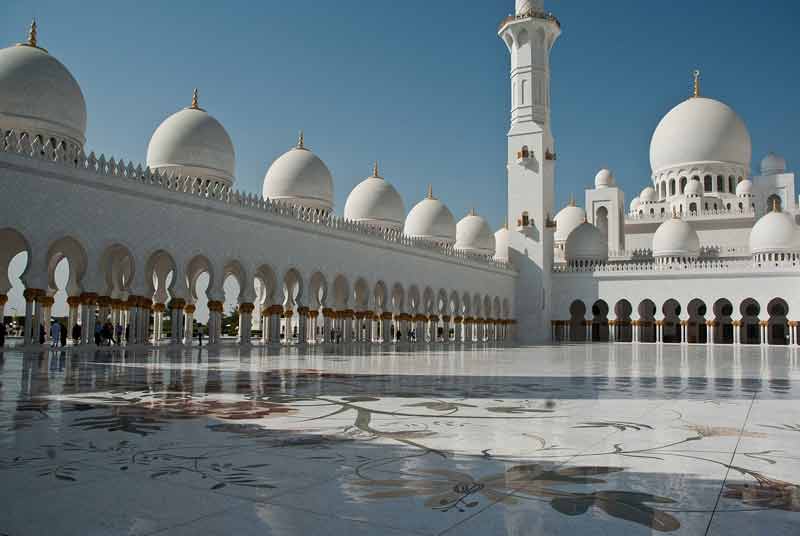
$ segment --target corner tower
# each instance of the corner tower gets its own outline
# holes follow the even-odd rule
[[[556,153],[550,126],[550,52],[561,31],[559,21],[544,9],[544,0],[516,0],[515,13],[502,21],[497,33],[505,43],[510,54],[511,109],[507,166],[508,190],[508,221],[520,231],[512,235],[510,256],[520,273],[516,295],[515,316],[520,324],[516,332],[520,342],[536,342],[548,339],[550,319],[550,274],[553,260],[552,227],[550,220],[554,203],[554,177]]]

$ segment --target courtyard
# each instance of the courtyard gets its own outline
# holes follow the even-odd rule
[[[796,349],[787,347],[631,344],[568,345],[509,348],[478,345],[451,345],[404,351],[402,344],[390,349],[355,345],[298,349],[163,347],[139,351],[4,351],[0,365],[0,534],[14,536],[32,534],[348,534],[483,534],[797,534],[800,530],[800,408],[800,371]]]

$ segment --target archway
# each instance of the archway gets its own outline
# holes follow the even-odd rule
[[[608,319],[609,305],[603,300],[597,300],[592,306],[592,323],[591,327],[592,331],[591,336],[593,342],[607,342],[609,339],[609,330]]]
[[[758,316],[760,312],[760,306],[756,300],[752,298],[748,298],[743,300],[740,306],[740,312],[742,316],[740,330],[740,340],[741,344],[760,344],[761,340],[760,333],[760,326]]]
[[[632,312],[632,305],[628,300],[622,299],[617,302],[614,309],[616,329],[616,341],[623,342],[632,342],[632,328],[630,316]]]
[[[370,330],[367,329],[367,323],[372,321],[364,319],[364,313],[369,309],[369,286],[367,282],[363,277],[359,277],[356,281],[353,288],[354,308],[356,309],[355,316],[355,331],[356,339],[360,341],[365,340]]]
[[[662,312],[664,316],[662,323],[662,339],[664,343],[681,343],[681,324],[680,320],[681,306],[675,299],[668,299],[662,307]]]
[[[785,345],[789,344],[789,328],[787,316],[789,311],[788,303],[781,298],[774,298],[767,306],[767,313],[769,314],[768,327],[768,337],[767,342],[771,345]]]
[[[713,308],[715,324],[714,339],[714,344],[733,344],[734,340],[733,324],[731,316],[733,313],[733,306],[729,300],[722,298],[715,302]]]
[[[777,210],[782,211],[782,200],[780,196],[776,194],[771,194],[767,199],[766,207],[765,208],[765,212],[768,213],[772,211],[777,207]]]
[[[687,343],[698,343],[702,344],[708,341],[706,318],[707,311],[707,307],[704,301],[696,298],[690,301],[686,308],[689,315],[687,326]]]
[[[608,236],[608,227],[609,223],[608,218],[608,209],[604,206],[602,206],[597,209],[595,216],[595,223],[596,227],[600,229],[604,236]]]
[[[570,341],[586,341],[586,329],[585,322],[586,306],[581,300],[576,300],[571,303],[569,310],[570,316]]]
[[[639,342],[647,342],[652,343],[656,342],[656,337],[655,314],[657,309],[655,303],[649,299],[645,299],[640,303],[638,308],[639,322]]]
[[[256,269],[254,276],[254,283],[256,298],[256,311],[260,320],[260,328],[262,341],[265,343],[270,340],[269,329],[270,331],[269,312],[269,308],[276,304],[277,279],[273,268],[267,264],[263,264]],[[271,337],[274,341],[278,341],[279,337]]]
[[[282,330],[284,343],[287,344],[298,341],[298,326],[299,322],[294,322],[293,318],[298,312],[299,307],[302,305],[303,293],[303,281],[302,276],[296,268],[290,268],[285,274],[283,280],[283,298],[284,316]]]

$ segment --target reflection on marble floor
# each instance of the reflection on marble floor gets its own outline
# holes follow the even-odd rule
[[[461,348],[412,352],[364,350],[330,353],[318,348],[305,355],[293,350],[154,350],[147,352],[58,352],[27,354],[6,351],[0,362],[0,534],[433,534],[772,534],[800,534],[800,362],[791,348],[625,345],[514,348]]]

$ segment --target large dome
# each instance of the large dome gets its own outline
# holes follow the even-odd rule
[[[234,182],[235,166],[235,151],[229,135],[220,122],[198,106],[196,89],[191,106],[172,114],[160,124],[151,137],[147,152],[147,165],[152,169],[175,175],[200,177],[205,179],[220,180],[230,185]]]
[[[607,242],[601,230],[588,222],[584,221],[570,233],[565,244],[565,257],[568,262],[584,261],[597,262],[606,262],[608,258],[608,251]]]
[[[699,237],[696,232],[689,223],[673,215],[673,217],[664,221],[658,228],[654,234],[653,239],[653,257],[698,257],[700,249]]]
[[[561,242],[566,241],[571,232],[586,220],[586,213],[583,208],[575,206],[574,201],[570,201],[570,203],[556,214],[554,220],[556,224],[556,228],[553,238],[555,242]]]
[[[85,101],[78,83],[65,66],[43,49],[36,46],[36,28],[33,24],[28,42],[0,50],[0,128],[7,130],[13,129],[18,133],[28,132],[30,136],[41,135],[67,141],[82,147],[84,144],[87,118]]]
[[[456,240],[454,248],[458,250],[486,255],[491,255],[495,254],[495,238],[486,220],[482,217],[477,215],[473,210],[458,222],[456,228]]]
[[[652,137],[650,148],[650,158],[652,171],[654,175],[668,168],[703,162],[736,164],[748,171],[751,158],[751,139],[745,124],[732,108],[720,101],[703,97],[693,97],[676,106],[665,115],[656,128]]]
[[[452,212],[439,200],[434,198],[429,187],[428,196],[415,205],[408,214],[405,221],[404,234],[411,237],[420,238],[431,241],[452,244],[456,237],[456,226]]]
[[[333,208],[333,179],[329,170],[322,160],[304,146],[302,133],[298,145],[275,160],[268,170],[264,179],[263,188],[263,198],[316,209],[329,210]]]
[[[379,175],[377,162],[373,174],[360,182],[350,193],[345,203],[344,212],[345,219],[360,222],[385,228],[398,229],[402,228],[405,215],[405,208],[401,196],[391,184]]]
[[[791,214],[774,209],[757,221],[751,231],[749,242],[751,254],[755,255],[769,253],[786,253],[798,251],[798,231]]]

